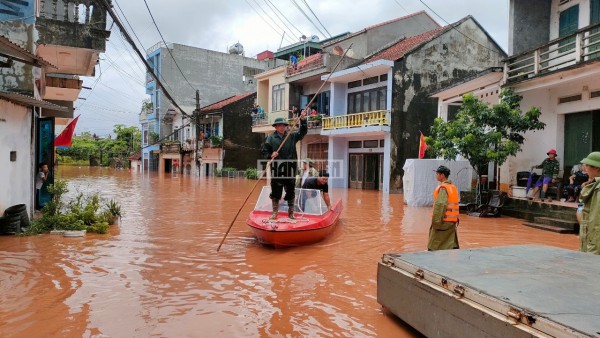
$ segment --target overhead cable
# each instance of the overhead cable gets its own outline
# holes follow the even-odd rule
[[[170,55],[177,68],[189,86],[195,91],[197,90],[190,82],[186,77],[175,59],[172,53],[170,48],[166,47],[166,48]],[[148,5],[146,0],[143,0],[149,13],[152,20],[165,46],[167,46],[167,43],[164,38],[156,22]]]

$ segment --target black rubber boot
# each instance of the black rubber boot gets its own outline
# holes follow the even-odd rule
[[[541,189],[540,195],[541,201],[545,201],[544,200],[546,197],[546,193],[542,190]]]
[[[269,219],[271,220],[275,220],[277,218],[279,206],[279,201],[277,200],[272,200],[272,214]]]
[[[294,202],[292,201],[288,201],[288,217],[291,219],[295,219],[294,212]]]

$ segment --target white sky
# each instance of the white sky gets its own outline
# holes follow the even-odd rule
[[[388,0],[356,0],[350,1],[328,0],[146,0],[165,41],[225,52],[228,47],[239,41],[244,47],[246,56],[252,57],[265,50],[277,51],[281,43],[285,46],[297,41],[302,34],[309,36],[316,35],[323,39],[342,33],[353,32],[372,25],[423,10],[427,11],[441,26],[455,22],[471,14],[503,49],[507,51],[508,33],[508,0]],[[137,125],[142,100],[148,97],[145,93],[145,70],[141,62],[114,25],[105,53],[100,55],[101,63],[96,68],[96,77],[84,78],[84,85],[93,89],[83,89],[77,102],[76,116],[81,114],[76,130],[77,134],[87,131],[101,135],[111,134],[114,124]],[[143,0],[112,0],[114,8],[143,54],[149,48],[161,40]],[[320,26],[306,5],[307,3],[327,30]],[[315,27],[298,8],[296,4],[304,11],[320,30]],[[132,27],[140,42],[133,35],[122,13]],[[431,7],[442,19],[425,7],[424,3]],[[284,28],[286,33],[281,41]]]

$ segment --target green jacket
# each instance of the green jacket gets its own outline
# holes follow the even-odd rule
[[[278,153],[278,157],[274,160],[297,160],[296,143],[304,138],[307,132],[307,124],[306,119],[300,119],[300,127],[298,131],[292,132]],[[262,148],[262,153],[265,159],[271,159],[271,154],[277,150],[287,135],[286,131],[283,136],[278,135],[276,131],[267,136]]]
[[[560,168],[560,164],[558,160],[555,158],[554,159],[546,158],[540,165],[534,166],[539,169],[541,168],[542,170],[542,175],[548,177],[550,177],[554,179],[558,177],[559,172]]]
[[[582,203],[584,203],[580,223],[580,250],[583,252],[587,252],[595,254],[600,254],[600,177],[596,177],[592,182],[585,186],[582,190],[579,198]]]
[[[444,222],[443,219],[448,203],[448,195],[445,189],[440,189],[438,195],[433,204],[433,212],[431,226],[429,231],[428,250],[436,250],[459,249],[459,244],[457,234],[457,223],[453,222]],[[446,180],[445,183],[453,183],[449,180]]]

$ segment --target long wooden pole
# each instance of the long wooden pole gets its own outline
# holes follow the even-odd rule
[[[230,224],[221,241],[217,249],[218,253],[230,231],[233,225],[240,213],[243,207],[246,203],[254,191],[256,187],[264,175],[266,170],[261,173],[261,174],[237,212]],[[340,59],[316,92],[306,106],[303,112],[306,112],[322,89],[327,82],[340,64],[353,44],[350,45],[343,54]],[[291,126],[290,131],[285,137],[275,152],[279,152],[292,132],[291,132],[303,116],[302,112],[298,117],[296,117],[291,121],[293,122]],[[275,160],[272,158],[266,163],[266,168],[270,168],[271,163]]]

